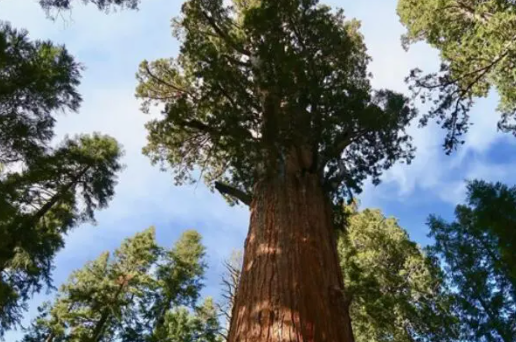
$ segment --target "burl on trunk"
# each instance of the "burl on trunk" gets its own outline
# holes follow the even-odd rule
[[[233,310],[228,342],[263,342],[290,341],[303,342],[313,341],[352,342],[353,338],[347,304],[344,293],[343,282],[339,265],[330,204],[316,175],[308,173],[302,174],[297,173],[258,183],[255,189],[251,210],[250,228],[245,245],[244,264]]]

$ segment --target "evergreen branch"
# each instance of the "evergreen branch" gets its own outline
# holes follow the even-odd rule
[[[244,55],[249,56],[250,56],[250,53],[244,49],[244,48],[237,45],[228,34],[223,31],[217,24],[214,19],[209,13],[202,9],[200,11],[203,16],[206,20],[209,26],[214,30],[218,37],[225,41],[226,43],[236,51]]]

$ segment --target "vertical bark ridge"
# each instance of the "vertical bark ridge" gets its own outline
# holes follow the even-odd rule
[[[228,342],[325,342],[353,342],[349,316],[344,300],[343,283],[336,248],[331,207],[316,175],[287,172],[284,176],[260,182],[256,187],[251,208],[251,219],[249,232],[245,245],[244,264],[233,310]]]

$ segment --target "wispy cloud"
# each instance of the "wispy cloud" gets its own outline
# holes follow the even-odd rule
[[[144,0],[139,12],[122,11],[108,15],[98,12],[93,6],[82,6],[78,0],[74,11],[55,21],[48,21],[36,1],[4,0],[0,2],[0,18],[11,21],[14,26],[28,28],[32,37],[65,43],[70,50],[86,67],[81,89],[85,102],[79,114],[72,114],[60,118],[57,131],[59,135],[100,131],[114,136],[124,145],[126,170],[121,174],[116,197],[107,210],[98,214],[98,227],[86,225],[75,230],[67,239],[67,244],[56,260],[56,284],[62,282],[72,270],[80,267],[106,249],[112,250],[125,238],[151,225],[156,225],[158,238],[163,245],[171,245],[183,229],[196,228],[203,234],[208,250],[211,268],[207,276],[207,293],[216,295],[221,273],[220,262],[235,248],[242,248],[248,225],[248,210],[240,207],[229,207],[219,195],[211,193],[204,185],[175,188],[171,175],[151,166],[148,159],[140,154],[146,140],[144,124],[148,118],[139,112],[138,104],[133,95],[136,82],[134,76],[140,61],[172,56],[177,52],[178,44],[171,36],[170,19],[178,13],[181,1],[159,0]],[[426,231],[424,223],[427,214],[448,211],[464,196],[464,179],[481,178],[514,182],[513,172],[516,161],[506,157],[514,142],[514,138],[496,132],[495,96],[480,101],[472,113],[472,121],[476,122],[467,136],[467,143],[455,154],[446,157],[442,149],[443,133],[439,127],[431,126],[421,129],[415,124],[410,130],[418,149],[416,158],[411,165],[398,164],[384,174],[382,186],[376,187],[367,184],[361,197],[363,205],[383,208],[389,214],[395,214],[416,239],[423,242]],[[373,60],[369,69],[374,75],[373,84],[375,88],[389,88],[405,92],[406,86],[403,80],[412,68],[418,66],[429,71],[435,70],[439,64],[438,52],[421,43],[406,52],[401,48],[400,37],[403,31],[395,12],[396,0],[341,1],[330,0],[332,6],[344,7],[348,17],[356,17],[362,21],[362,32]],[[27,321],[34,315],[36,306],[47,297],[40,295],[32,302]],[[6,338],[10,342],[20,335],[10,334]]]

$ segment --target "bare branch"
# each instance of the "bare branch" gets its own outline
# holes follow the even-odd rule
[[[215,181],[215,189],[216,189],[223,195],[227,195],[235,198],[239,201],[248,206],[250,206],[250,205],[252,201],[252,196],[243,191],[223,183],[217,181],[216,183]]]

